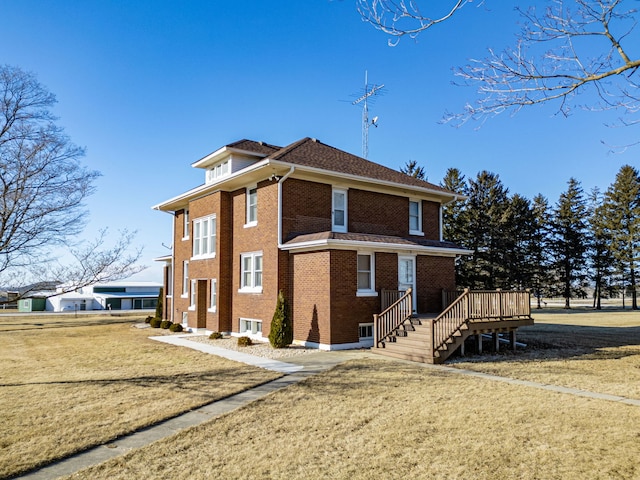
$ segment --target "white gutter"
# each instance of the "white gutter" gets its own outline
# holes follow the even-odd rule
[[[278,242],[278,248],[281,249],[283,245],[282,244],[282,184],[294,171],[296,167],[292,165],[289,171],[282,177],[278,181],[278,210],[277,214]]]

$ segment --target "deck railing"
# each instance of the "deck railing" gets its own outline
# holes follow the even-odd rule
[[[477,322],[487,320],[498,320],[530,317],[530,293],[526,291],[472,291],[465,289],[462,294],[441,313],[432,323],[433,347],[435,351],[442,348],[451,337],[467,322]]]
[[[374,314],[374,344],[377,348],[380,343],[384,340],[412,315],[412,289],[408,288],[405,292],[396,292],[401,294],[397,300],[392,303],[379,314]],[[382,301],[384,306],[385,299],[384,295]],[[391,296],[386,299],[390,302]],[[387,291],[395,293],[395,291]]]
[[[406,294],[406,291],[390,290],[382,289],[380,293],[381,301],[381,311],[385,310],[395,303],[402,297]]]

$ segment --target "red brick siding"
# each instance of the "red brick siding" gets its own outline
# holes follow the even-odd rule
[[[378,252],[375,257],[376,273],[376,289],[379,291],[384,289],[387,290],[398,290],[398,257],[396,253],[382,253]]]
[[[231,266],[232,330],[238,333],[240,318],[262,320],[263,336],[267,336],[270,328],[270,324],[276,304],[279,285],[279,252],[277,246],[277,198],[278,190],[276,182],[267,180],[258,184],[257,197],[258,218],[256,226],[245,228],[246,214],[246,189],[240,189],[231,193],[231,200],[233,215],[232,227],[233,231],[233,248]],[[241,286],[241,254],[262,251],[263,259],[262,293],[238,293]]]
[[[177,211],[174,217],[174,237],[173,241],[174,263],[173,307],[174,322],[182,323],[182,312],[188,311],[189,302],[189,298],[182,298],[183,261],[189,259],[191,255],[192,249],[191,239],[183,239],[184,211]]]
[[[455,290],[455,282],[454,257],[446,257],[424,256],[422,255],[417,257],[416,273],[417,307],[419,313],[438,313],[442,311],[442,290]]]
[[[332,189],[331,185],[295,179],[288,179],[283,182],[282,188],[283,200],[282,208],[283,224],[283,241],[287,241],[293,234],[322,232],[331,230]]]
[[[294,339],[304,341],[327,344],[330,340],[330,325],[331,317],[330,294],[330,259],[331,255],[329,251],[292,254],[290,260],[292,271],[293,286],[290,304],[294,330]]]
[[[440,240],[440,215],[439,211],[440,203],[428,201],[422,201],[422,221],[423,231],[426,239],[435,240]]]
[[[403,197],[354,189],[348,189],[348,232],[365,233],[398,236],[407,236],[409,229],[409,201],[407,197]]]

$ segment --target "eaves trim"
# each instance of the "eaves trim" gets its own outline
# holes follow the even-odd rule
[[[386,243],[370,241],[363,241],[332,239],[322,239],[305,242],[289,243],[281,245],[280,249],[284,251],[300,252],[327,249],[352,250],[356,249],[371,250],[378,252],[410,252],[421,253],[426,255],[454,257],[460,255],[470,255],[474,253],[472,250],[457,248],[452,248],[425,246],[415,244],[411,245],[394,243]]]

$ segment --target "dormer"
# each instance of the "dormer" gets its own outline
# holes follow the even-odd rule
[[[260,142],[256,142],[248,140],[242,140],[223,147],[193,163],[191,167],[205,169],[205,183],[210,184],[214,183],[254,164],[281,148]]]

